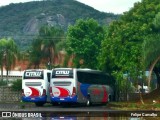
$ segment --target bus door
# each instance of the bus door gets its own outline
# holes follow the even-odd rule
[[[51,82],[50,89],[50,94],[52,97],[52,102],[69,102],[74,101],[74,98],[76,94],[75,81],[73,73],[73,70],[71,69],[55,69],[54,71],[53,69]]]

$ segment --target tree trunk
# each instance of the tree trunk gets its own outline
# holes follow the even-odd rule
[[[160,68],[156,67],[155,66],[153,70],[156,75],[157,79],[157,88],[160,88]]]
[[[144,104],[143,97],[142,98],[142,93],[140,91],[139,96],[140,94],[140,100],[142,104]]]
[[[7,79],[6,77],[7,84],[9,80],[8,79],[8,75],[9,71],[7,67],[6,73],[7,71],[6,75]]]
[[[3,82],[3,63],[1,66],[1,79]]]
[[[8,75],[9,67],[9,63],[8,60],[9,62],[8,57],[9,53],[8,55],[8,50],[6,50],[5,62],[6,66],[6,80],[8,84]]]
[[[150,87],[150,83],[152,74],[152,72],[156,64],[160,59],[160,55],[155,61],[154,60],[149,69],[149,71],[148,84],[149,88]]]

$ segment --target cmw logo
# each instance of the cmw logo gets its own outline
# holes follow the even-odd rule
[[[70,71],[56,71],[56,74],[65,74],[65,75],[70,73],[68,72]]]
[[[41,76],[41,72],[27,72],[26,71],[25,76],[34,77],[40,77]]]

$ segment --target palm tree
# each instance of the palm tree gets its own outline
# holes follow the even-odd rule
[[[1,38],[3,39],[0,39],[0,59],[1,73],[1,79],[3,82],[3,74],[4,60],[5,48],[7,43],[5,38]]]
[[[8,39],[4,38],[0,40],[0,57],[1,73],[1,77],[3,81],[3,67],[5,67],[7,72],[7,82],[8,80],[8,72],[11,68],[11,66],[15,64],[15,60],[17,59],[18,52],[18,48],[13,39],[9,38]]]
[[[44,60],[46,61],[47,59],[49,66],[48,66],[50,69],[50,65],[53,64],[54,57],[57,55],[56,46],[57,43],[63,38],[64,34],[63,30],[59,29],[59,28],[44,26],[45,27],[41,27],[39,31],[39,36],[38,34],[37,39],[34,40],[30,49],[30,62],[34,64],[34,68],[39,68],[39,64]]]
[[[39,68],[39,67],[42,57],[43,54],[41,48],[42,41],[38,38],[34,40],[33,39],[32,45],[29,51],[28,50],[30,63],[32,65],[33,63],[34,67],[35,68]]]
[[[46,27],[42,27],[39,32],[40,39],[42,39],[42,46],[43,58],[48,60],[48,63],[53,64],[54,57],[57,55],[56,46],[57,43],[61,41],[59,40],[62,40],[64,36],[64,33],[62,29],[57,28],[53,27],[49,27],[45,26]]]
[[[5,48],[4,60],[6,61],[4,61],[7,73],[7,82],[8,80],[8,73],[12,66],[14,66],[17,58],[18,58],[18,54],[19,54],[18,48],[16,44],[13,39],[9,38],[8,40],[7,38],[6,50]]]

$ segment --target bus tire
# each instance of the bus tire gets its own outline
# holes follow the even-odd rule
[[[37,102],[34,104],[38,107],[43,106],[45,104],[42,102]]]
[[[112,101],[112,97],[113,96],[109,95],[108,100],[108,102],[111,102]]]

